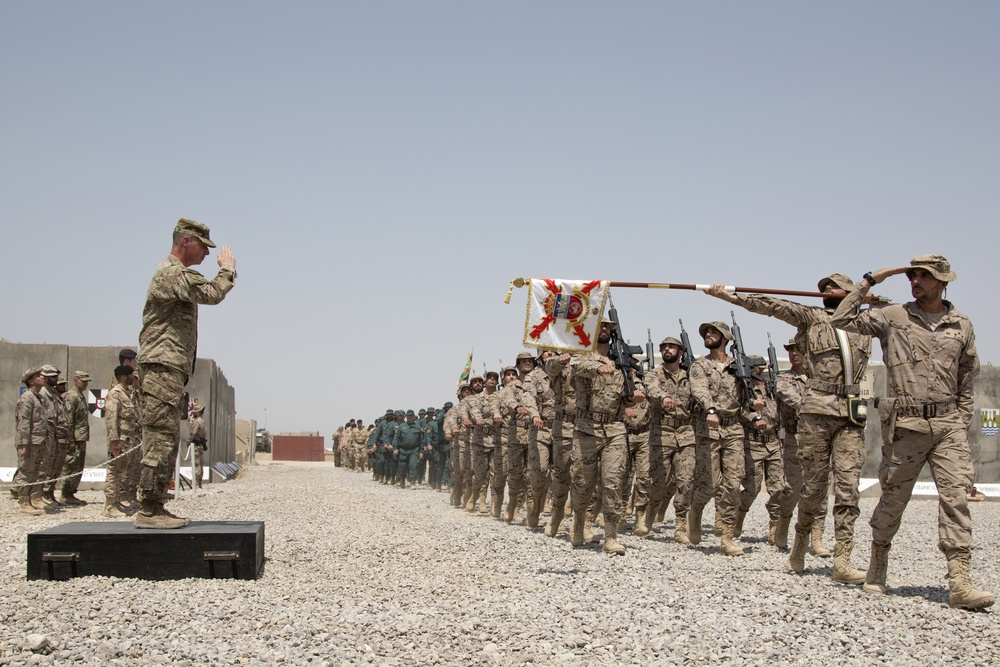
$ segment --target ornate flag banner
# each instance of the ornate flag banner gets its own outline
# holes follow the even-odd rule
[[[601,320],[609,290],[609,281],[590,280],[531,279],[526,281],[529,290],[523,343],[527,346],[570,352],[589,351],[594,349]]]
[[[110,390],[104,389],[90,389],[89,392],[90,396],[88,398],[88,408],[91,414],[98,418],[103,418],[105,414],[105,400]]]

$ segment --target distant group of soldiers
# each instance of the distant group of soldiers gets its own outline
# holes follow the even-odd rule
[[[86,501],[76,497],[84,468],[89,437],[89,409],[87,393],[91,379],[89,373],[81,371],[74,372],[74,388],[67,391],[67,383],[59,370],[50,365],[26,370],[21,379],[26,388],[19,400],[16,412],[18,451],[18,467],[13,480],[12,494],[19,502],[19,512],[35,516],[67,507],[88,505]],[[119,352],[119,364],[114,370],[108,393],[104,400],[104,415],[108,445],[104,491],[105,498],[104,517],[117,518],[135,514],[140,505],[137,493],[142,457],[141,395],[136,367],[137,352],[127,347]],[[189,440],[194,449],[194,483],[201,488],[202,454],[207,445],[206,432],[203,418],[204,404],[194,407]],[[55,488],[61,480],[60,498],[55,497]]]
[[[971,582],[971,521],[966,494],[975,493],[968,429],[972,414],[972,382],[980,369],[971,322],[942,296],[955,275],[941,255],[922,255],[908,266],[867,273],[859,284],[839,272],[818,281],[824,307],[805,306],[771,296],[735,294],[716,284],[704,290],[710,295],[794,326],[797,334],[785,346],[792,368],[779,374],[773,387],[765,387],[762,358],[739,358],[732,329],[722,321],[705,322],[697,328],[708,353],[696,359],[678,337],[666,336],[658,346],[663,363],[640,376],[634,367],[610,356],[616,323],[602,320],[595,350],[581,353],[522,352],[514,365],[473,378],[458,388],[458,405],[421,426],[398,411],[366,433],[376,479],[403,485],[414,458],[449,461],[452,505],[512,522],[538,528],[542,512],[550,511],[544,534],[555,537],[569,516],[569,540],[575,548],[593,540],[593,522],[604,524],[603,552],[625,554],[617,533],[631,525],[634,536],[647,537],[662,520],[670,497],[674,500],[674,540],[684,545],[702,542],[702,513],[709,500],[715,500],[715,530],[722,555],[739,556],[744,517],[762,488],[767,490],[768,544],[789,551],[785,568],[796,575],[805,571],[805,553],[831,557],[822,540],[829,485],[833,483],[835,542],[832,577],[838,583],[860,585],[869,593],[886,594],[888,552],[922,465],[929,464],[939,493],[939,548],[947,558],[951,605],[974,610],[994,604],[993,594],[976,589]],[[859,385],[869,362],[872,336],[880,339],[888,373],[888,394],[876,404],[885,444],[879,477],[882,494],[872,520],[871,562],[864,572],[851,563],[860,496],[859,480],[866,453],[864,437],[869,401],[862,398]],[[875,283],[905,272],[915,301],[889,306],[868,293]],[[736,371],[740,364],[753,369],[748,378]],[[796,506],[798,512],[789,549],[790,526]]]

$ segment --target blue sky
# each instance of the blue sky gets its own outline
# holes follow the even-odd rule
[[[521,347],[526,289],[501,302],[514,276],[708,283],[812,289],[821,276],[840,270],[853,277],[933,251],[948,256],[959,276],[949,296],[975,323],[983,363],[998,359],[994,236],[1000,204],[999,4],[986,2],[702,3],[233,2],[6,2],[0,3],[0,215],[9,240],[4,249],[1,337],[16,341],[120,346],[136,341],[146,286],[180,216],[200,220],[236,254],[240,280],[222,305],[202,308],[199,353],[216,360],[236,389],[238,417],[265,420],[272,431],[330,431],[353,416],[369,420],[390,408],[437,407],[450,398],[468,350],[475,348],[477,370],[511,360]],[[693,332],[702,321],[728,319],[728,305],[698,293],[614,290],[624,332],[634,342],[676,334],[679,316]],[[744,313],[739,317],[748,348],[762,352],[768,332],[785,341],[792,329],[779,322]],[[897,301],[908,299],[906,280],[898,278],[880,290]],[[214,254],[201,269],[214,276]]]

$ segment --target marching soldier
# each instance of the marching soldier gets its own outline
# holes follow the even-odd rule
[[[573,446],[573,427],[576,412],[575,393],[571,379],[573,356],[567,353],[548,358],[545,362],[545,368],[553,394],[554,404],[553,420],[551,429],[552,443],[551,472],[551,497],[552,513],[545,529],[545,534],[550,537],[556,537],[565,513],[565,509],[572,484],[570,471]],[[592,537],[589,523],[584,524],[584,539],[589,541]]]
[[[788,354],[792,369],[779,373],[776,384],[780,424],[782,429],[782,449],[783,469],[788,487],[788,492],[782,501],[780,515],[775,535],[775,546],[785,550],[788,546],[788,536],[791,519],[800,498],[802,486],[802,477],[798,459],[797,445],[798,415],[806,388],[808,378],[806,374],[805,359],[795,340],[791,339],[784,347]],[[821,514],[827,514],[824,506]]]
[[[529,426],[533,423],[537,426],[543,425],[534,397],[524,384],[525,379],[534,367],[534,356],[527,352],[517,354],[516,361],[518,376],[508,383],[506,374],[500,400],[509,424],[507,435],[507,447],[504,453],[508,491],[508,503],[504,519],[508,523],[519,522],[518,509],[524,499],[524,474],[527,462],[527,453],[529,433]]]
[[[417,468],[422,442],[421,430],[415,423],[416,414],[411,409],[406,412],[406,421],[398,426],[393,436],[393,448],[398,454],[398,466],[396,476],[396,480],[400,488],[405,488],[408,478],[411,490],[415,488]]]
[[[542,511],[549,485],[549,478],[552,456],[552,442],[551,427],[555,413],[555,400],[544,365],[545,361],[556,354],[550,350],[544,350],[538,355],[535,368],[530,371],[524,379],[524,388],[533,395],[543,425],[530,424],[528,435],[528,503],[526,521],[527,528],[536,528]]]

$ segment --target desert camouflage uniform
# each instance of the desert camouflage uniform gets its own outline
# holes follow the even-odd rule
[[[837,542],[853,541],[854,525],[859,514],[859,481],[866,451],[863,428],[850,421],[846,395],[859,395],[858,385],[866,370],[871,351],[871,337],[853,332],[848,332],[848,342],[852,355],[854,385],[846,387],[841,351],[831,317],[834,310],[807,306],[768,296],[735,294],[738,303],[750,311],[772,316],[798,328],[796,338],[804,355],[808,379],[799,414],[797,438],[799,463],[803,480],[796,531],[810,532],[815,521],[823,522],[832,465],[834,480],[834,523]]]
[[[12,482],[18,490],[19,499],[23,502],[29,501],[32,494],[41,490],[35,483],[38,479],[47,439],[47,407],[41,396],[30,389],[26,389],[19,399],[16,408],[16,444],[18,460],[18,467]]]
[[[695,433],[692,424],[693,401],[688,373],[682,369],[673,374],[661,365],[649,373],[644,380],[650,405],[649,467],[650,483],[648,504],[653,507],[657,507],[668,498],[669,488],[675,487],[674,504],[675,515],[686,524],[687,512],[693,501],[695,469]],[[666,396],[674,400],[674,409],[669,412],[663,410],[663,400]]]
[[[879,475],[882,495],[871,519],[873,545],[888,548],[900,525],[901,518],[923,465],[929,465],[939,495],[938,548],[950,559],[969,556],[972,532],[967,496],[973,485],[974,472],[967,434],[973,412],[973,380],[979,374],[980,366],[971,321],[948,301],[944,302],[947,310],[935,325],[914,302],[858,312],[869,287],[864,282],[843,300],[834,317],[834,323],[841,328],[880,338],[887,371],[888,399],[878,405],[885,438]]]
[[[624,420],[627,432],[627,460],[621,484],[623,505],[628,505],[630,497],[638,515],[643,514],[648,503],[650,480],[650,419],[651,413],[649,401],[644,399],[628,406]],[[633,417],[628,414],[632,409],[637,413]]]
[[[778,434],[778,410],[776,400],[757,395],[765,401],[765,406],[758,411],[744,409],[741,415],[745,433],[744,449],[745,461],[745,470],[741,492],[739,513],[744,516],[749,510],[754,500],[766,484],[768,496],[765,506],[772,523],[775,527],[781,515],[781,503],[786,493],[786,483],[783,470],[782,447]],[[759,430],[758,425],[763,421],[765,425],[764,430]]]
[[[594,492],[600,492],[606,537],[613,527],[616,533],[618,524],[623,515],[622,482],[628,457],[624,413],[626,401],[623,373],[617,370],[609,374],[599,372],[600,366],[615,365],[610,359],[592,351],[577,358],[572,366],[571,378],[576,396],[576,404],[571,469],[573,513],[578,516],[585,516]],[[642,390],[642,383],[635,381],[636,390]],[[598,480],[598,466],[600,466],[600,480]]]
[[[180,437],[181,403],[186,382],[194,370],[196,361],[198,304],[219,304],[233,287],[237,273],[231,268],[221,266],[216,277],[210,281],[193,269],[185,267],[178,257],[170,254],[158,267],[151,280],[143,313],[143,326],[139,336],[138,361],[142,391],[144,447],[139,485],[143,498],[159,499],[165,496]]]
[[[52,462],[47,473],[47,479],[55,480],[60,477],[73,439],[73,432],[68,408],[64,396],[54,389],[51,393],[56,420],[55,435],[55,445]],[[53,481],[46,485],[44,490],[47,496],[53,496],[57,483]]]
[[[477,501],[485,506],[487,493],[496,442],[497,425],[494,420],[494,415],[500,412],[500,395],[498,390],[490,394],[484,391],[473,405],[471,411],[473,421],[472,450],[473,478],[472,496],[473,507]]]
[[[140,416],[132,399],[132,392],[118,384],[110,391],[105,402],[105,420],[107,431],[108,453],[109,462],[106,469],[105,491],[106,505],[116,505],[122,497],[127,469],[127,458],[121,458],[111,461],[115,457],[126,451],[138,443],[138,435],[140,428]],[[121,441],[121,448],[116,455],[112,449],[112,442]]]
[[[553,513],[547,533],[553,536],[557,533],[572,486],[571,467],[573,444],[573,434],[576,410],[576,397],[571,378],[573,358],[563,363],[557,355],[546,360],[545,368],[553,394],[555,410],[551,431],[552,439],[551,480],[551,502]]]
[[[743,386],[727,368],[734,361],[729,356],[721,366],[705,355],[694,362],[689,372],[691,392],[697,407],[694,420],[694,429],[696,437],[696,456],[695,489],[692,505],[699,513],[715,496],[717,517],[725,524],[735,525],[740,501],[740,489],[745,470],[744,449],[744,430],[739,418],[742,408]],[[719,430],[709,429],[705,421],[707,410],[715,406],[720,423]]]
[[[524,382],[525,390],[532,394],[540,416],[544,422],[541,427],[536,427],[533,423],[529,426],[528,439],[528,487],[527,485],[529,524],[537,521],[537,515],[543,511],[544,498],[549,489],[549,477],[553,453],[552,436],[552,426],[555,414],[555,398],[545,369],[540,366],[527,373]]]
[[[202,488],[204,448],[203,445],[207,440],[207,429],[204,419],[202,415],[198,415],[194,419],[191,425],[188,439],[189,444],[192,448],[192,483],[198,488]]]
[[[792,516],[800,498],[803,484],[801,470],[798,460],[797,432],[798,428],[798,412],[802,404],[803,395],[806,390],[807,376],[790,370],[777,374],[776,391],[778,400],[779,420],[781,427],[783,469],[789,492],[781,502],[780,520],[788,522]],[[822,510],[822,516],[826,515],[826,504]],[[824,501],[828,497],[824,493]]]
[[[534,417],[540,416],[534,397],[521,379],[517,378],[502,389],[500,398],[503,414],[508,425],[506,450],[503,454],[508,488],[508,506],[506,518],[512,520],[517,507],[522,504],[526,490],[524,482],[530,425]],[[523,408],[524,413],[517,412],[519,408]]]

